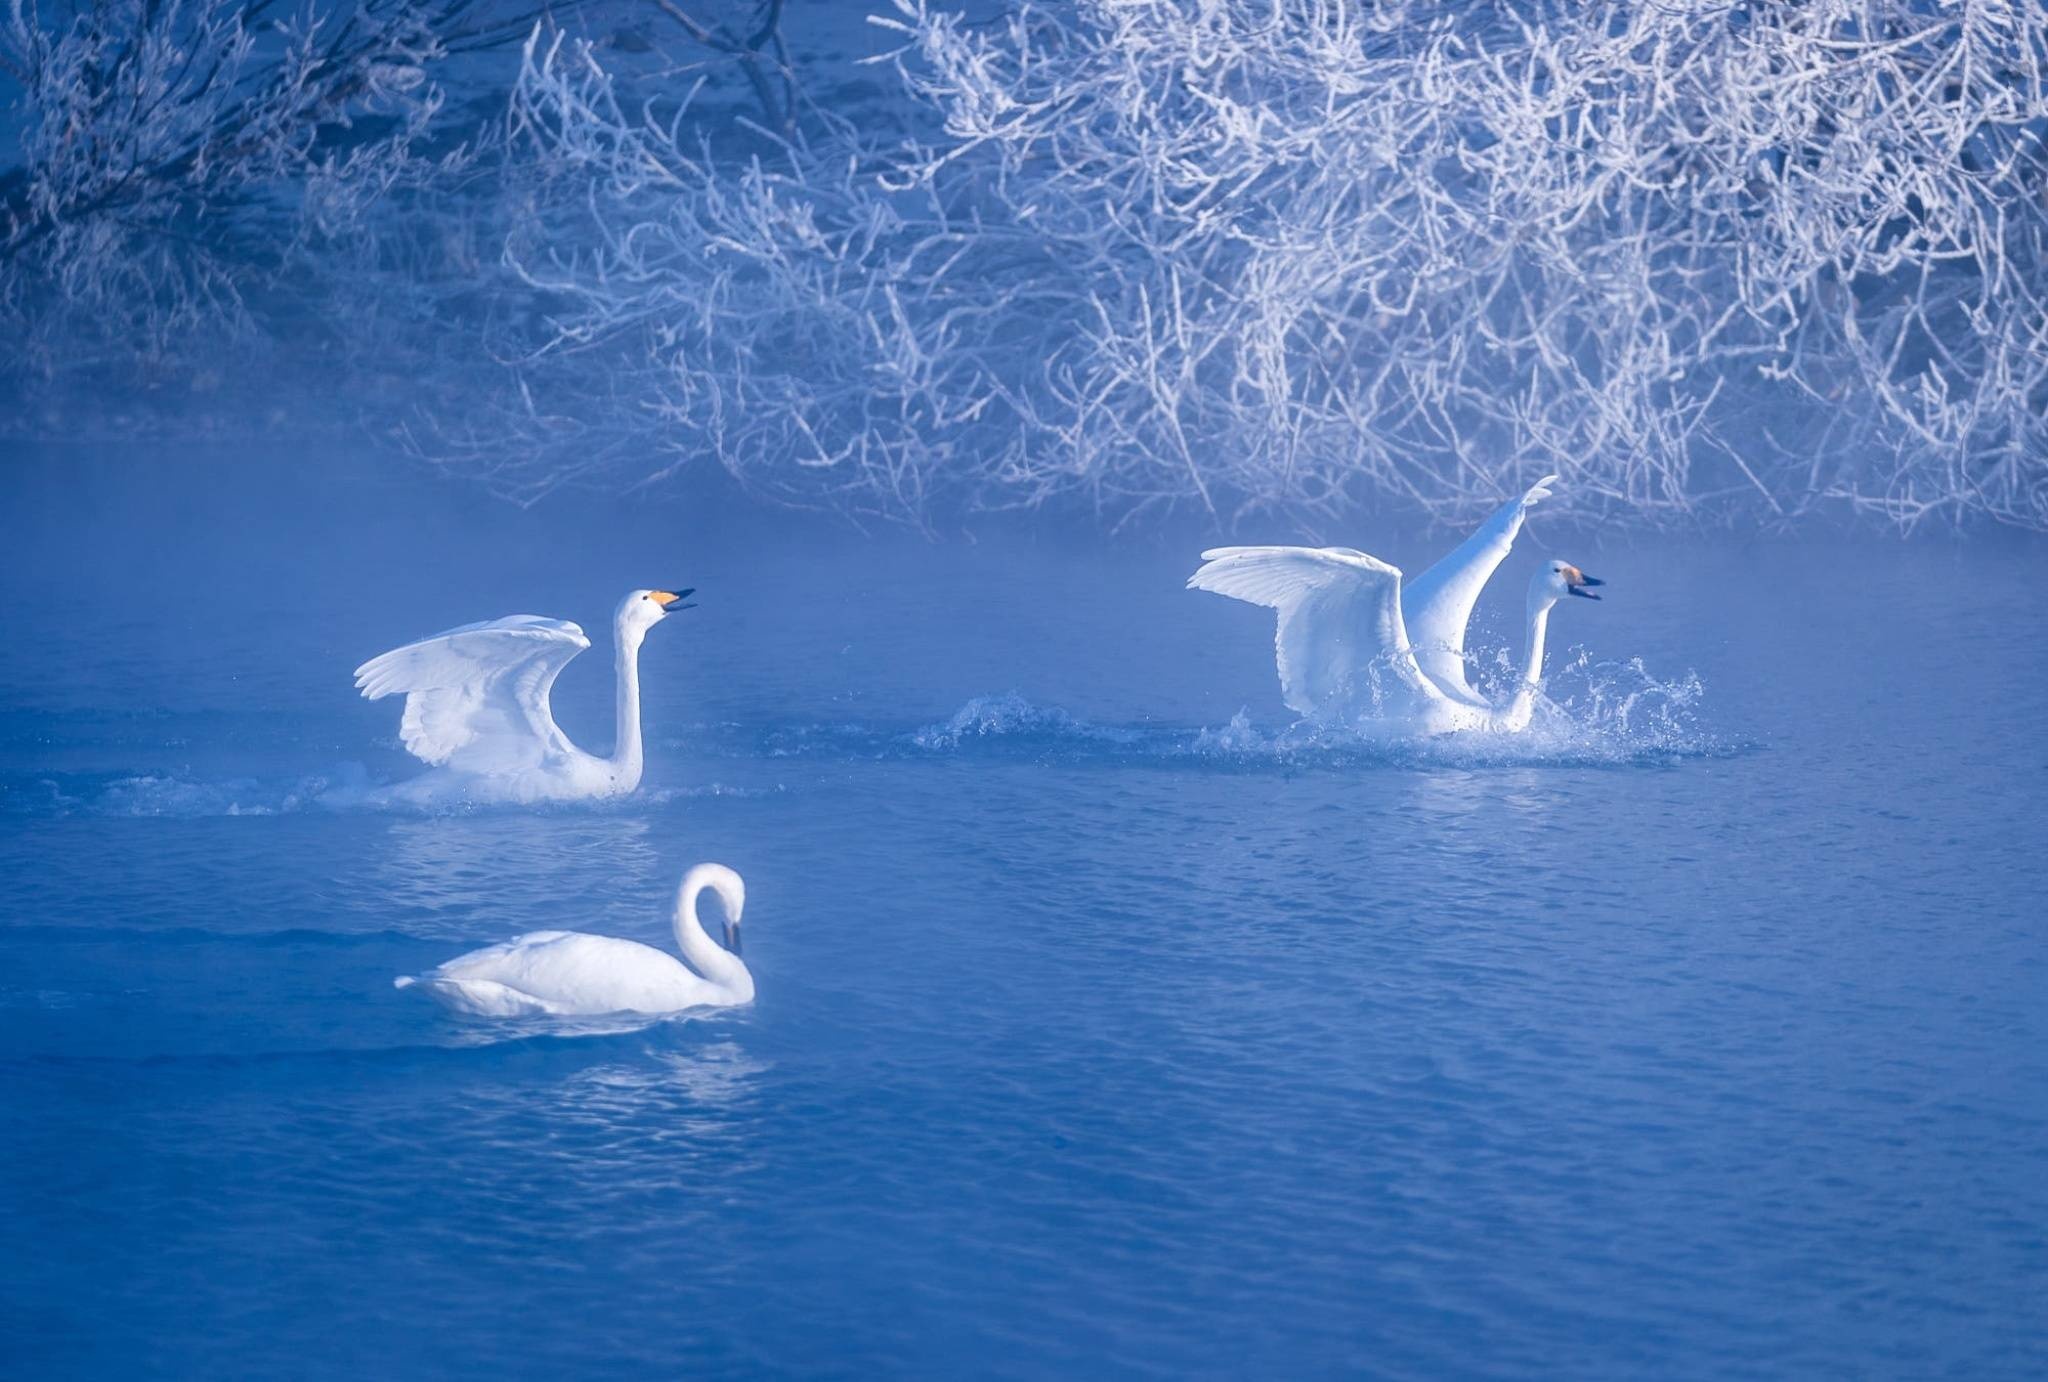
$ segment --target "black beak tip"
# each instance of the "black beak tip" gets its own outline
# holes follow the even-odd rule
[[[1597,578],[1582,575],[1583,583],[1588,586],[1600,586],[1604,585],[1604,580]]]

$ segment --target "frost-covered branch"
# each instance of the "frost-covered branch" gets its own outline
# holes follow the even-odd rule
[[[1077,496],[1119,514],[1163,504],[1330,512],[1360,502],[1408,504],[1448,520],[1471,514],[1544,471],[1564,471],[1582,510],[1672,517],[1743,511],[1784,518],[1844,500],[1904,521],[1973,515],[2048,527],[2048,314],[2044,314],[2048,17],[2032,3],[1830,0],[1812,4],[1432,4],[1346,0],[1105,0],[1018,10],[981,28],[928,4],[898,0],[896,70],[925,120],[907,144],[820,114],[792,135],[762,130],[743,161],[704,143],[671,102],[621,94],[588,48],[551,38],[530,49],[518,92],[521,129],[560,190],[515,244],[512,262],[548,304],[544,326],[513,350],[521,393],[505,417],[529,448],[489,447],[499,481],[528,492],[572,478],[643,484],[700,455],[765,490],[905,514]],[[569,469],[548,433],[577,438]]]
[[[415,449],[525,498],[567,483],[642,488],[708,464],[773,497],[922,521],[977,508],[1084,503],[1117,520],[1167,507],[1327,516],[1369,504],[1461,521],[1552,470],[1581,514],[1679,522],[1864,510],[1903,525],[1985,518],[2048,529],[2048,15],[2035,0],[1664,1],[1108,0],[981,6],[975,23],[932,0],[899,0],[875,21],[892,51],[862,71],[797,72],[849,47],[843,8],[698,0],[554,5],[547,22],[479,0],[343,0],[285,12],[268,0],[0,0],[0,92],[12,94],[17,151],[0,166],[0,405],[34,379],[217,360],[217,342],[295,339],[321,382],[382,423],[402,412]],[[454,58],[509,37],[526,40],[481,85],[513,84],[510,103],[450,112]]]
[[[439,135],[445,92],[435,74],[461,53],[505,41],[523,31],[468,0],[364,0],[288,11],[266,0],[247,4],[216,0],[9,0],[0,27],[0,89],[11,86],[15,149],[0,152],[0,365],[47,376],[78,368],[217,363],[220,344],[248,335],[261,318],[310,308],[304,282],[363,256],[371,212],[400,190],[444,185],[460,175],[467,152]]]

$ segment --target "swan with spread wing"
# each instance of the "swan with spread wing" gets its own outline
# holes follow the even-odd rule
[[[604,758],[574,746],[553,719],[549,693],[562,668],[591,644],[577,624],[525,614],[461,626],[380,655],[356,668],[356,686],[368,700],[401,693],[406,697],[399,735],[406,748],[434,769],[394,790],[405,799],[526,802],[610,797],[634,792],[643,773],[638,658],[646,632],[669,615],[693,607],[686,599],[693,591],[632,590],[618,607],[613,620],[617,677],[617,733],[614,753]]]
[[[1356,549],[1272,546],[1211,548],[1187,585],[1276,610],[1276,662],[1287,706],[1304,716],[1395,721],[1426,735],[1467,730],[1520,731],[1528,726],[1540,680],[1550,611],[1565,596],[1600,599],[1589,590],[1603,583],[1561,559],[1546,562],[1529,585],[1526,607],[1527,639],[1523,676],[1506,704],[1492,704],[1469,685],[1464,655],[1467,624],[1480,593],[1513,546],[1529,507],[1549,495],[1557,476],[1548,476],[1503,506],[1462,544],[1405,587],[1400,569]]]

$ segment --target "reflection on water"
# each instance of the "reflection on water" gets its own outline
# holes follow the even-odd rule
[[[657,1147],[687,1146],[693,1155],[727,1158],[720,1175],[747,1170],[745,1163],[728,1160],[746,1155],[761,1077],[772,1067],[730,1040],[714,1040],[688,1052],[667,1052],[636,1063],[618,1063],[590,1067],[558,1086],[554,1117],[562,1123],[649,1137]],[[687,1167],[663,1159],[662,1174],[686,1174]]]

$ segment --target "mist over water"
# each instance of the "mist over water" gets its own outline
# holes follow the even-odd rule
[[[350,454],[29,456],[7,473],[0,695],[0,1338],[21,1375],[747,1373],[1801,1374],[2029,1376],[2043,1366],[2048,1077],[2043,1008],[2044,565],[2035,545],[1619,539],[1532,523],[1480,613],[1480,667],[1511,642],[1529,565],[1554,552],[1606,577],[1605,601],[1558,612],[1547,711],[1526,739],[1390,746],[1294,725],[1273,684],[1270,614],[1180,588],[1209,533],[1148,532],[1112,544],[1044,520],[930,542],[730,503],[501,506]],[[643,656],[649,772],[639,795],[597,807],[381,811],[358,798],[415,770],[396,742],[397,706],[357,699],[349,670],[380,649],[470,619],[527,611],[582,621],[596,644],[557,683],[557,713],[577,742],[604,751],[612,736],[607,615],[624,589],[693,584],[701,607],[652,631]],[[754,1007],[677,1021],[493,1026],[454,1019],[389,981],[520,931],[567,926],[667,945],[666,904],[685,866],[723,860],[746,875]],[[1450,539],[1364,519],[1348,539],[1414,570]]]

